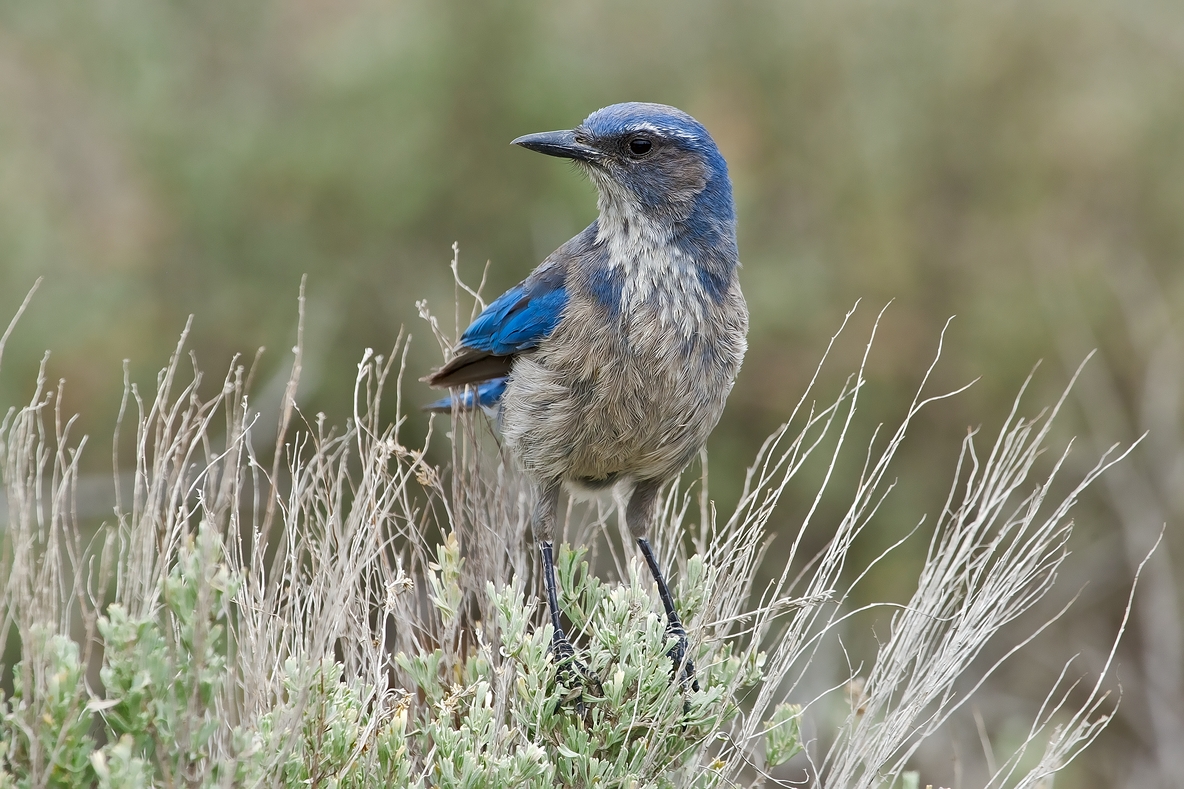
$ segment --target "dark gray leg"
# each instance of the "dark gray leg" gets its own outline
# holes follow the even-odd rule
[[[552,542],[548,541],[540,544],[542,556],[545,588],[547,599],[548,609],[553,627],[552,650],[558,662],[565,662],[573,658],[574,650],[562,627],[560,612],[557,595],[557,585],[554,568],[553,547]]]
[[[668,622],[667,632],[677,637],[677,643],[668,653],[674,664],[675,671],[681,681],[689,681],[692,689],[697,692],[699,688],[694,665],[688,654],[688,644],[686,632],[678,616],[671,593],[646,534],[653,515],[654,504],[661,486],[660,482],[647,481],[638,483],[631,497],[626,514],[626,521],[632,535],[636,539],[658,588]]]
[[[563,630],[557,592],[557,584],[554,566],[553,544],[554,526],[559,495],[559,483],[554,483],[544,488],[539,495],[532,523],[534,535],[539,544],[542,557],[545,592],[553,630],[551,649],[562,675],[569,675],[573,670],[587,681],[599,685],[598,681],[582,663],[575,658],[574,648]]]

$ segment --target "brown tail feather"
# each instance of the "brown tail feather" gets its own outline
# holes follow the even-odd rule
[[[481,351],[468,351],[459,354],[438,370],[423,379],[430,385],[438,388],[460,386],[466,384],[483,382],[508,375],[512,365],[512,357],[494,355]]]

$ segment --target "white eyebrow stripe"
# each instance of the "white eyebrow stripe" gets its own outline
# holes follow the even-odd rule
[[[691,141],[697,139],[695,135],[686,132],[675,128],[664,126],[660,126],[647,122],[643,122],[636,125],[626,133],[637,131],[648,131],[657,135],[677,137],[684,140]]]

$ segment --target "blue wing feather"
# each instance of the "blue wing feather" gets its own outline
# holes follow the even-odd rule
[[[462,410],[470,410],[477,407],[488,408],[494,408],[504,393],[507,385],[507,378],[499,378],[474,386],[466,386],[455,395],[450,395],[427,405],[423,409],[431,411],[450,412],[455,401]]]
[[[552,333],[560,321],[568,299],[566,288],[560,283],[529,280],[511,289],[487,306],[461,336],[460,346],[503,356],[508,356],[537,347],[540,341]]]

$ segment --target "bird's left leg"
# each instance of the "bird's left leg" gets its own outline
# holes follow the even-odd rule
[[[668,621],[667,631],[678,639],[676,644],[668,653],[681,680],[689,680],[692,689],[697,692],[700,688],[695,675],[694,664],[688,653],[687,634],[674,606],[674,601],[647,536],[661,484],[661,481],[642,481],[635,486],[626,511],[626,521],[632,535],[636,539],[658,588]]]

